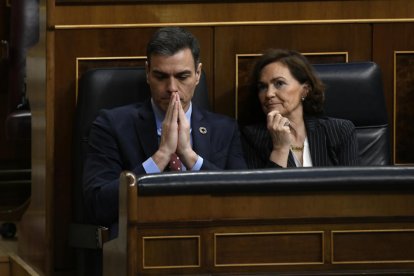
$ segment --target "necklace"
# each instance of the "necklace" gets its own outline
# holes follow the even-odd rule
[[[303,151],[304,147],[303,145],[301,146],[293,146],[292,144],[291,149],[293,151]]]

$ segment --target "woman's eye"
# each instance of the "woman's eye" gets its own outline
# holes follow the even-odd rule
[[[284,85],[284,82],[282,81],[275,81],[273,84],[275,88],[279,89],[280,88]]]

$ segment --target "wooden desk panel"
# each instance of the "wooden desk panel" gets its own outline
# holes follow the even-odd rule
[[[171,274],[234,273],[276,273],[296,271],[310,273],[348,273],[358,275],[363,271],[374,270],[398,275],[400,270],[414,272],[414,251],[412,247],[414,240],[414,193],[413,189],[378,191],[374,188],[370,190],[311,191],[274,193],[265,192],[261,193],[217,193],[153,195],[140,195],[135,184],[133,175],[126,173],[121,176],[120,205],[120,238],[110,241],[104,248],[104,255],[113,257],[128,251],[123,263],[131,275]],[[110,266],[103,266],[106,273],[111,271]]]

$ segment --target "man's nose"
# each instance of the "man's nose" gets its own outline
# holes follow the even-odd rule
[[[168,80],[167,86],[167,90],[172,93],[173,92],[178,92],[177,80],[173,77],[170,77]]]

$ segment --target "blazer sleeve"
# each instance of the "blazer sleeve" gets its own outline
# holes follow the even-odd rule
[[[266,129],[261,125],[250,125],[242,127],[241,135],[242,147],[244,152],[247,165],[249,169],[274,168],[283,168],[270,160],[269,157],[271,152],[270,143],[270,137]]]
[[[119,189],[119,178],[122,171],[128,169],[137,174],[145,173],[141,163],[137,164],[135,168],[125,168],[122,155],[122,150],[120,146],[123,142],[119,140],[122,135],[119,135],[122,129],[124,133],[127,127],[120,125],[121,120],[117,119],[117,115],[107,110],[103,110],[91,126],[88,142],[88,148],[85,161],[83,173],[83,188],[85,203],[90,215],[96,223],[107,226],[115,223],[118,217]]]
[[[351,121],[347,120],[342,120],[336,119],[331,121],[330,127],[326,127],[325,130],[326,130],[330,149],[329,153],[331,158],[335,165],[342,166],[354,166],[359,165],[358,145],[357,143],[356,130],[354,125]]]

